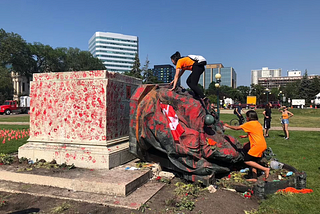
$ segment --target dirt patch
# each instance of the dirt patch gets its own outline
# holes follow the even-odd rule
[[[0,192],[0,213],[68,213],[72,214],[77,213],[121,213],[125,214],[142,213],[200,213],[207,214],[216,212],[228,214],[241,213],[259,208],[258,199],[254,197],[248,198],[244,197],[243,193],[229,191],[218,187],[216,192],[212,193],[202,187],[197,189],[192,185],[177,178],[175,178],[163,188],[138,210],[132,210],[116,207],[105,206],[97,204],[82,202],[71,200],[66,200],[11,192]],[[90,169],[75,168],[72,166],[62,165],[58,165],[54,163],[46,163],[43,161],[32,163],[25,159],[20,161],[15,155],[10,165],[0,165],[1,169],[17,172],[51,176],[61,176],[62,173],[72,177],[72,174],[76,174]],[[29,188],[33,188],[31,184]],[[180,188],[182,185],[184,189]]]
[[[34,162],[29,160],[25,158],[18,159],[17,154],[13,154],[15,155],[9,155],[1,156],[0,159],[0,165],[1,169],[12,172],[39,175],[55,177],[62,177],[71,178],[76,177],[77,174],[87,172],[91,170],[93,169],[78,168],[73,165],[60,164],[60,165],[55,162],[54,160],[51,162],[46,162],[45,160],[41,160]]]
[[[183,206],[177,206],[177,202],[181,201],[181,197],[177,195],[175,191],[177,182],[181,182],[181,179],[175,178],[161,190],[150,200],[138,210],[132,210],[121,208],[112,207],[89,203],[73,201],[71,200],[64,200],[53,198],[33,196],[34,195],[0,192],[0,213],[52,213],[65,213],[72,214],[77,213],[82,214],[105,213],[121,213],[125,214],[142,213],[197,213],[210,214],[215,212],[228,214],[241,213],[258,208],[258,200],[255,198],[245,198],[241,193],[233,192],[227,190],[219,189],[214,193],[210,193],[206,190],[201,191],[196,197],[190,194],[190,196],[185,196],[188,198]],[[191,206],[192,203],[192,210],[188,210]]]
[[[250,211],[248,210],[258,209],[259,206],[258,199],[254,197],[250,198],[245,198],[242,193],[234,192],[223,189],[218,188],[216,192],[211,193],[207,190],[201,191],[197,197],[193,197],[193,195],[187,196],[190,199],[187,199],[185,204],[179,207],[177,206],[177,202],[181,204],[181,196],[179,197],[174,190],[178,189],[176,186],[177,182],[181,182],[181,180],[176,178],[172,182],[172,183],[166,186],[148,202],[146,203],[145,210],[146,213],[201,213],[205,214],[218,213],[231,214],[240,213],[244,213],[244,211]],[[187,209],[191,207],[190,202],[194,202],[194,206],[192,210]]]

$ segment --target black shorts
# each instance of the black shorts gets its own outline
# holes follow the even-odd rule
[[[267,118],[265,118],[264,121],[264,128],[266,129],[270,129],[270,127],[271,119]]]
[[[244,157],[244,162],[245,162],[249,161],[260,162],[261,158],[262,157],[256,157],[252,156],[247,153],[246,153]]]

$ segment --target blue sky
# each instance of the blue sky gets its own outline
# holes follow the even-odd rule
[[[195,1],[185,0],[120,0],[116,1],[96,0],[57,0],[53,1],[33,0],[0,0],[0,27],[7,32],[14,32],[30,43],[37,42],[54,47],[73,47],[88,51],[88,41],[96,31],[120,33],[139,37],[139,54],[141,65],[144,65],[148,56],[152,68],[154,64],[171,64],[170,57],[177,49],[183,55],[196,54],[204,56],[209,63],[221,63],[226,67],[233,67],[237,73],[237,85],[250,85],[251,77],[251,70],[266,67],[276,69],[281,67],[283,77],[287,70],[297,69],[303,72],[307,69],[309,74],[320,74],[320,1],[312,0],[271,0],[267,1],[257,0],[199,0]],[[183,83],[189,73],[183,75]]]

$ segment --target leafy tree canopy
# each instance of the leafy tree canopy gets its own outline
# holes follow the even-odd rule
[[[148,57],[148,56],[147,56],[145,64],[142,69],[142,73],[143,81],[144,84],[151,84],[160,83],[163,81],[159,81],[157,77],[155,76],[154,75],[152,69],[149,69],[150,60],[149,62]]]
[[[0,66],[0,105],[2,105],[3,104],[5,100],[12,99],[14,91],[13,86],[12,80],[11,77],[10,72],[7,68]]]
[[[142,79],[142,75],[141,74],[142,70],[140,68],[140,61],[138,55],[138,53],[136,53],[135,56],[135,58],[133,66],[131,70],[129,71],[131,72],[125,72],[125,75],[131,76]]]
[[[77,71],[84,70],[101,70],[106,69],[101,60],[93,57],[91,53],[87,51],[82,51],[77,48],[58,48],[54,49],[50,46],[36,42],[33,44],[25,42],[20,35],[13,33],[8,33],[4,30],[0,28],[0,66],[11,65],[13,70],[28,78],[34,73],[51,72]]]

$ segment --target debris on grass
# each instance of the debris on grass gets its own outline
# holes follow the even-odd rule
[[[0,163],[2,163],[2,165],[9,165],[14,161],[14,157],[12,155],[8,154],[6,154],[0,153]]]
[[[59,169],[57,168],[67,169],[69,170],[75,168],[75,166],[74,164],[68,165],[65,163],[60,164],[62,165],[57,164],[56,161],[47,162],[43,159],[34,161],[30,159],[23,157],[18,159],[18,157],[13,155],[0,153],[0,165],[10,165],[14,163],[15,162],[21,164],[21,165],[22,166],[17,168],[17,172],[28,171],[32,171],[33,169],[37,169],[41,168],[46,169]]]
[[[60,206],[56,207],[52,210],[52,213],[62,213],[72,207],[71,206],[71,205],[65,202]]]

